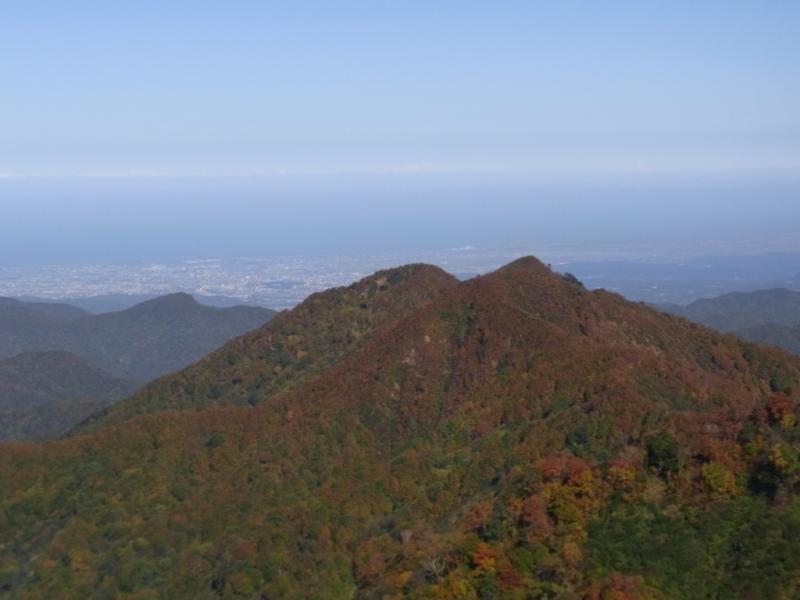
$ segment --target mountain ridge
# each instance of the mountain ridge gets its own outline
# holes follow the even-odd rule
[[[277,385],[290,384],[293,377],[303,377],[334,361],[371,333],[373,327],[415,308],[443,289],[457,284],[457,280],[436,266],[412,264],[397,268],[379,271],[352,284],[313,294],[292,311],[283,311],[262,327],[229,342],[182,373],[167,376],[148,385],[134,396],[87,421],[79,428],[126,419],[134,414],[178,406],[205,405],[211,401],[196,403],[191,399],[204,393],[215,402],[257,403]],[[201,383],[197,377],[190,385],[185,382],[185,373],[192,374],[214,364],[219,374],[211,381]],[[232,354],[246,355],[250,358],[241,366],[230,358]],[[315,339],[322,346],[321,351],[307,346],[309,339]],[[229,389],[236,386],[247,390],[234,393],[235,397],[227,398]]]
[[[245,306],[220,309],[199,304],[188,294],[179,293],[150,300],[125,310],[95,315],[87,313],[77,318],[57,318],[65,312],[56,304],[11,302],[0,306],[0,330],[7,334],[0,340],[0,358],[7,358],[24,352],[53,351],[73,352],[114,376],[143,383],[169,371],[176,370],[198,359],[224,342],[262,324],[275,314],[271,310]]]
[[[602,291],[591,291],[527,258],[492,273],[457,284],[434,285],[414,300],[393,296],[375,280],[372,301],[406,305],[337,356],[338,345],[320,345],[320,369],[288,379],[256,403],[191,403],[104,424],[52,444],[5,444],[0,455],[0,536],[8,540],[0,552],[0,585],[12,593],[50,595],[66,588],[73,594],[175,594],[187,597],[368,597],[511,598],[792,597],[800,588],[800,511],[795,490],[799,482],[800,360]],[[306,333],[326,332],[331,317],[359,310],[360,294],[318,295],[296,314],[308,318]],[[228,346],[232,362],[264,359],[253,348],[270,349],[275,332],[267,325],[249,339]],[[181,385],[217,379],[228,357],[222,353],[189,369]],[[278,322],[295,324],[290,310]]]

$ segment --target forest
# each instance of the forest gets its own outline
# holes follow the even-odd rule
[[[6,443],[0,446],[0,588],[9,598],[530,598],[612,600],[687,598],[796,598],[800,592],[800,425],[800,358],[701,326],[605,291],[590,291],[529,256],[487,275],[460,282],[434,266],[412,265],[377,273],[350,286],[317,294],[181,372],[157,380],[59,440],[45,443]]]

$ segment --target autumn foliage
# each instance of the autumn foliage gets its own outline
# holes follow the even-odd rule
[[[758,347],[602,291],[590,292],[528,257],[488,275],[460,283],[432,267],[417,266],[383,272],[349,287],[318,295],[183,372],[160,381],[69,438],[47,444],[8,444],[0,447],[0,589],[13,598],[585,598],[593,600],[648,598],[793,598],[800,590],[800,510],[795,493],[800,477],[798,412],[800,361],[780,351]]]

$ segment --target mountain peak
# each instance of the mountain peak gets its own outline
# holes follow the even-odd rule
[[[552,273],[551,268],[535,257],[530,255],[525,255],[503,266],[500,270],[524,270],[532,272]]]
[[[563,279],[559,273],[553,271],[550,266],[542,262],[538,259],[532,256],[523,256],[497,269],[491,276],[503,278],[510,276],[515,279],[521,278],[529,281],[532,279],[536,280],[549,281],[554,283]]]
[[[192,295],[185,292],[177,292],[164,295],[153,299],[142,304],[149,304],[153,305],[158,304],[180,304],[184,305],[189,304],[198,304]]]
[[[127,310],[133,312],[147,312],[169,310],[183,310],[194,307],[201,306],[190,294],[183,292],[176,292],[145,301]]]
[[[691,324],[610,293],[589,292],[528,256],[487,275],[456,284],[436,267],[412,265],[380,272],[352,285],[320,293],[182,371],[151,384],[81,429],[82,434],[42,447],[4,447],[0,453],[0,497],[11,518],[0,519],[0,536],[15,542],[0,548],[0,561],[17,569],[0,582],[13,596],[56,597],[74,572],[69,549],[85,549],[86,584],[111,597],[131,581],[106,569],[108,556],[123,556],[133,539],[153,546],[178,540],[169,556],[143,554],[150,589],[196,598],[228,584],[270,597],[320,597],[332,589],[338,597],[533,597],[544,589],[576,597],[636,597],[636,586],[674,590],[673,596],[743,597],[794,597],[797,569],[774,576],[773,566],[797,564],[798,417],[800,413],[800,363],[796,358]],[[788,582],[785,588],[756,587],[736,569],[752,556],[769,556],[764,582]],[[85,488],[101,501],[81,507],[83,527],[74,527],[74,496]],[[671,529],[679,533],[668,540],[670,553],[659,540]],[[174,514],[179,532],[162,526]],[[194,539],[209,544],[200,558]],[[233,574],[227,548],[236,552]]]
[[[406,265],[378,271],[362,279],[353,285],[357,287],[374,283],[387,288],[401,283],[409,282],[432,285],[454,285],[458,280],[438,266],[424,263],[412,263]]]

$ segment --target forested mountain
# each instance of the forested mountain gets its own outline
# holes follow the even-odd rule
[[[792,326],[768,324],[750,327],[734,331],[735,334],[749,340],[765,344],[781,347],[800,356],[800,324]]]
[[[674,305],[661,305],[662,309],[723,331],[734,333],[748,340],[771,345],[776,345],[800,355],[800,292],[784,289],[772,289],[749,292],[733,293],[714,298],[698,300],[686,306]]]
[[[800,358],[725,335],[603,291],[588,292],[575,279],[555,274],[533,258],[524,258],[488,275],[457,284],[435,268],[417,266],[387,271],[347,288],[321,294],[184,372],[158,382],[78,435],[45,444],[5,444],[0,449],[0,586],[9,598],[355,598],[796,598],[800,592],[800,457]]]
[[[58,304],[62,306],[77,307],[84,313],[97,314],[122,311],[149,300],[157,298],[159,294],[132,294],[111,293],[107,294],[87,296],[76,296],[59,299],[46,299],[33,296],[26,296],[18,299],[31,303],[44,304]],[[194,294],[193,296],[200,304],[222,308],[244,305],[241,298],[231,296],[215,295],[202,295]]]
[[[79,319],[91,315],[88,312],[76,306],[62,303],[38,302],[24,302],[13,298],[5,297],[0,297],[0,323],[4,324],[14,316],[18,316],[22,314],[33,314],[59,321],[70,321]]]
[[[685,306],[669,305],[665,307],[668,311],[724,331],[733,331],[763,325],[782,325],[791,326],[800,324],[800,292],[786,289],[771,289],[748,292],[740,292],[727,294],[714,298],[699,299]]]
[[[234,337],[259,326],[271,318],[273,311],[254,307],[237,307],[221,309],[200,305],[188,294],[171,294],[142,303],[127,310],[99,315],[90,315],[76,308],[71,311],[63,305],[40,303],[23,303],[8,299],[0,303],[0,359],[26,352],[61,351],[73,353],[85,359],[93,365],[119,378],[144,383],[160,375],[182,368]]]
[[[46,349],[56,349],[63,344],[62,333],[72,319],[62,317],[70,313],[68,308],[60,309],[67,305],[48,305],[46,309],[40,309],[45,304],[31,303],[24,303],[11,298],[0,298],[0,359],[7,358],[26,351],[36,351]]]
[[[117,379],[101,371],[75,355],[62,352],[43,352],[39,353],[24,353],[12,358],[0,360],[0,439],[21,438],[54,437],[63,433],[91,414],[133,392],[136,387],[133,383]]]
[[[23,302],[13,298],[0,297],[0,318],[4,319],[8,317],[4,313],[4,311],[14,307],[27,309],[39,314],[47,316],[58,321],[73,321],[90,315],[90,313],[76,306],[64,303],[50,302]]]
[[[189,368],[158,380],[142,389],[137,395],[109,409],[106,414],[98,415],[91,426],[119,421],[144,412],[153,412],[167,408],[201,407],[213,403],[255,404],[334,363],[360,345],[379,327],[394,323],[426,303],[437,294],[457,284],[457,279],[438,268],[426,265],[409,265],[387,271],[382,271],[349,286],[314,294],[294,310],[282,312],[262,328],[233,340]]]

